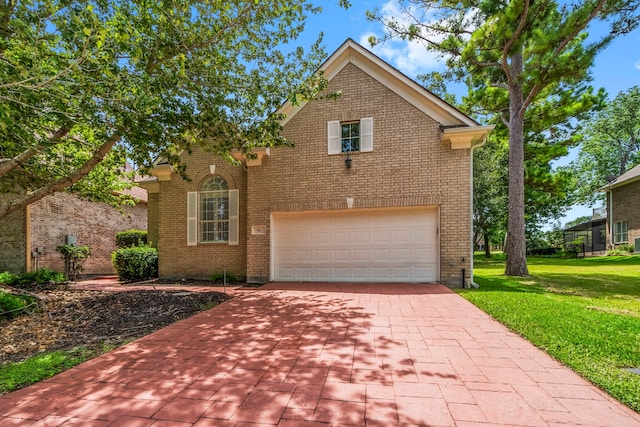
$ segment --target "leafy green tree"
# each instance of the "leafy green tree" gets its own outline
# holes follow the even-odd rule
[[[284,99],[299,100],[312,98],[326,87],[326,81],[313,73],[323,56],[319,38],[308,52],[291,44],[303,29],[307,15],[321,11],[308,0],[277,0],[262,2],[242,0],[214,1],[186,0],[178,2],[152,0],[143,2],[83,0],[61,2],[54,0],[9,1],[0,4],[0,191],[13,194],[0,208],[0,218],[49,194],[69,188],[94,200],[113,201],[114,184],[122,181],[124,161],[128,159],[145,170],[158,155],[164,157],[183,173],[178,161],[178,154],[197,145],[224,156],[234,147],[248,153],[256,145],[271,146],[288,143],[280,135],[280,118],[274,113]],[[339,0],[341,6],[348,7],[348,0]]]
[[[577,192],[578,201],[592,205],[598,201],[603,201],[604,193],[596,191],[613,178],[622,175],[634,166],[640,163],[640,87],[636,86],[625,92],[620,92],[603,110],[599,111],[585,123],[579,152],[576,160],[572,165],[574,175],[579,177]]]
[[[592,217],[590,216],[581,216],[573,220],[569,221],[565,224],[564,228],[569,228],[583,223],[589,221],[591,221]]]
[[[493,134],[480,149],[474,150],[473,169],[473,210],[474,242],[483,241],[485,257],[491,257],[490,246],[498,242],[502,246],[502,238],[506,229],[507,195],[507,151],[505,145]]]
[[[399,0],[402,17],[386,17],[377,12],[370,13],[370,18],[382,22],[386,33],[380,38],[372,37],[370,42],[374,44],[393,38],[422,41],[428,49],[440,54],[445,60],[448,68],[443,74],[449,78],[465,81],[469,88],[470,96],[483,110],[499,115],[509,130],[509,194],[506,275],[528,276],[526,259],[525,198],[525,123],[532,114],[537,114],[538,131],[551,133],[556,123],[568,123],[568,119],[586,112],[600,101],[603,95],[594,93],[588,84],[590,68],[595,57],[615,36],[626,33],[637,26],[639,1],[607,0],[590,0],[560,3],[552,0],[472,0],[463,2],[448,0]],[[587,40],[587,28],[597,21],[611,24],[606,36],[592,42]]]

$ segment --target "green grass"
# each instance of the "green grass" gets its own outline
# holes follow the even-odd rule
[[[63,351],[57,351],[39,355],[20,362],[8,363],[0,366],[0,394],[4,394],[17,389],[24,387],[55,375],[81,363],[98,355],[101,351],[85,348]]]
[[[522,336],[635,410],[640,412],[640,376],[623,370],[630,367],[640,368],[640,255],[633,256],[572,259],[529,257],[528,262],[530,277],[524,278],[504,276],[504,256],[486,260],[482,255],[475,258],[474,281],[480,285],[480,290],[460,290],[461,295]]]

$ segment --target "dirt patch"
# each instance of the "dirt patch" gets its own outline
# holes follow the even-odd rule
[[[187,318],[203,309],[228,300],[229,296],[220,292],[192,292],[180,290],[133,290],[118,292],[72,290],[44,290],[34,293],[40,298],[38,310],[0,323],[0,364],[13,361],[19,361],[43,352],[62,349],[69,349],[81,346],[100,346],[105,342],[117,346],[148,334],[181,319]]]

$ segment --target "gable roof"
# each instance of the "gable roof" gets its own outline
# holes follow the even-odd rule
[[[605,191],[625,185],[640,180],[640,164],[634,167],[625,173],[621,175],[606,185],[600,188],[601,191]]]
[[[456,108],[432,93],[398,70],[353,40],[349,38],[320,66],[319,71],[323,72],[326,79],[330,82],[347,64],[353,64],[371,76],[421,111],[438,121],[443,128],[464,127],[472,127],[479,126],[479,124]],[[287,100],[280,109],[278,113],[283,113],[285,117],[282,124],[286,124],[306,103],[301,103],[295,106]]]

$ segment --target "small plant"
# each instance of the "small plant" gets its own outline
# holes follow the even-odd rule
[[[0,319],[5,319],[14,317],[36,306],[35,298],[25,295],[15,295],[4,291],[0,288]]]
[[[223,283],[224,281],[224,273],[216,273],[209,277],[209,281],[216,283]],[[239,278],[236,276],[227,272],[226,275],[226,283],[229,284],[235,284],[240,282]]]
[[[18,275],[5,272],[0,274],[0,281],[8,286],[25,290],[41,290],[48,287],[48,285],[61,283],[65,281],[65,278],[63,274],[49,269],[40,269],[35,271],[25,273]]]
[[[10,285],[10,283],[14,282],[17,278],[19,276],[14,274],[4,271],[6,272],[0,272],[0,284]]]
[[[146,246],[147,244],[148,235],[147,231],[141,230],[129,230],[118,232],[115,237],[116,241],[116,246],[118,249],[136,246]]]
[[[91,249],[87,246],[61,245],[56,248],[57,251],[61,253],[64,261],[66,278],[70,281],[74,281],[78,279],[83,269],[83,264],[91,254]]]
[[[120,280],[129,282],[149,279],[157,276],[158,272],[158,253],[157,249],[146,246],[133,246],[135,247],[120,248],[112,253],[112,262],[118,274]]]

